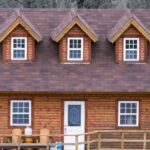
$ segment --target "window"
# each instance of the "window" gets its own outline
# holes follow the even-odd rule
[[[68,38],[68,60],[83,60],[83,38]]]
[[[11,59],[14,60],[26,60],[27,58],[27,38],[25,37],[12,37],[11,44]]]
[[[11,119],[11,125],[14,126],[30,126],[31,124],[31,101],[27,100],[22,100],[24,101],[18,100],[12,100],[11,103],[11,115],[10,113]]]
[[[124,38],[124,60],[127,61],[138,61],[139,59],[139,38]]]
[[[131,127],[134,126],[138,126],[139,120],[139,102],[137,101],[119,101],[118,110],[118,126],[127,126]]]
[[[68,105],[68,125],[71,126],[81,126],[81,105]]]

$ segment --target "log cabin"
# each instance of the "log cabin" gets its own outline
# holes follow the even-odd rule
[[[55,148],[50,146],[52,140],[54,143],[59,139],[61,142],[64,150],[90,150],[94,149],[101,150],[107,150],[144,149],[142,150],[150,149],[150,55],[149,51],[150,47],[150,11],[141,9],[133,10],[123,10],[81,9],[77,10],[73,9],[0,9],[0,112],[0,148],[14,147],[18,150],[27,146],[50,149]],[[30,127],[35,137],[39,136],[34,144],[30,142],[26,145],[21,139],[20,143],[15,145],[16,138],[11,138],[15,132],[24,132],[25,127]],[[46,139],[46,144],[42,143],[42,135],[45,139],[46,134],[49,140]],[[24,133],[15,136],[23,137]],[[72,145],[66,145],[62,143],[72,143]]]

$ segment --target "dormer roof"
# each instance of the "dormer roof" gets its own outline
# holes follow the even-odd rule
[[[113,28],[109,31],[107,36],[109,41],[112,43],[114,43],[132,24],[147,40],[149,40],[150,42],[150,31],[144,24],[131,10],[127,10],[122,18],[117,22]]]
[[[2,42],[15,28],[19,25],[23,26],[28,33],[38,42],[40,42],[42,40],[42,36],[41,34],[35,27],[27,17],[21,12],[19,11],[21,10],[17,9],[13,12],[12,12],[11,16],[2,24],[1,23],[0,30],[0,42]]]
[[[51,37],[55,42],[59,42],[64,36],[73,26],[78,25],[86,34],[93,42],[95,42],[99,39],[98,38],[96,34],[88,24],[76,11],[77,10],[72,9],[63,20],[51,33]]]

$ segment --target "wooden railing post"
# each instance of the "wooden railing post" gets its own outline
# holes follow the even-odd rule
[[[78,135],[75,135],[75,150],[78,150]]]
[[[20,148],[21,142],[21,137],[22,136],[18,135],[18,150],[22,149]]]
[[[146,150],[147,138],[147,134],[148,133],[144,132],[143,139],[144,140],[143,145],[143,150]]]
[[[124,132],[122,132],[121,135],[121,150],[124,150]]]
[[[49,150],[50,138],[51,137],[47,136],[47,145],[46,150]]]
[[[101,133],[99,131],[98,136],[98,150],[102,149],[101,148]]]
[[[90,134],[88,134],[87,137],[87,150],[90,150]]]

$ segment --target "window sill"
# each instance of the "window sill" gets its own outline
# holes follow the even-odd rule
[[[5,61],[3,62],[10,63],[33,63],[35,61],[27,60],[7,60],[9,61]]]
[[[140,65],[147,64],[147,62],[143,62],[135,61],[130,62],[132,61],[124,61],[119,63],[124,64],[136,64]]]
[[[125,64],[148,64],[146,63],[142,62],[144,63],[140,62],[128,62]]]
[[[122,130],[128,130],[137,129],[141,129],[141,127],[139,126],[117,126],[116,129],[120,130],[124,129]]]
[[[89,62],[62,62],[64,63],[60,63],[63,64],[92,64]]]
[[[118,125],[118,128],[136,128],[140,126],[136,125],[134,126],[130,125],[132,126],[122,125],[123,126]]]

